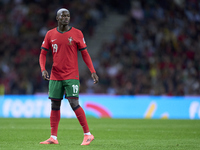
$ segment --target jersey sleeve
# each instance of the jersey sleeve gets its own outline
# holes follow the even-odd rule
[[[45,69],[46,59],[47,51],[46,51],[42,49],[41,48],[41,52],[39,58],[39,62],[41,70],[41,72],[45,70],[47,69]]]
[[[50,47],[49,34],[49,32],[47,32],[45,36],[44,40],[41,46],[41,49],[48,51],[49,51]]]
[[[89,69],[91,73],[96,73],[96,72],[93,65],[91,58],[86,48],[85,50],[83,50],[81,51],[82,57],[84,61]]]
[[[80,31],[79,30],[78,37],[78,41],[77,46],[78,44],[78,49],[81,51],[87,49],[87,46],[82,32]]]

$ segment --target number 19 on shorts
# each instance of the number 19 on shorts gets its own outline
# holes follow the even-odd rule
[[[77,85],[72,85],[74,95],[75,94],[77,94],[79,89],[79,86]]]

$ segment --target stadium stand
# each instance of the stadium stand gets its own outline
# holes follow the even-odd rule
[[[47,93],[48,89],[48,83],[42,79],[38,61],[41,43],[47,30],[56,26],[55,14],[58,8],[63,7],[69,8],[71,15],[71,25],[81,29],[88,38],[92,38],[97,24],[105,19],[107,10],[114,11],[129,17],[121,27],[113,33],[112,40],[103,42],[99,51],[93,59],[94,65],[100,78],[100,82],[97,86],[92,84],[89,71],[80,72],[81,93],[113,94],[120,95],[199,95],[200,91],[200,52],[198,51],[200,47],[200,37],[198,33],[200,33],[200,3],[196,0],[187,0],[189,1],[177,0],[170,1],[164,0],[149,0],[131,1],[131,6],[128,0],[125,4],[118,0],[113,1],[111,0],[73,0],[68,1],[58,0],[34,0],[30,1],[26,0],[2,0],[0,6],[0,43],[0,85],[5,87],[5,94],[28,94]],[[52,61],[50,55],[47,58],[47,67],[50,71]]]
[[[132,7],[129,13],[129,19],[116,32],[113,36],[112,42],[106,42],[102,44],[101,50],[94,62],[95,66],[100,77],[100,82],[98,87],[93,85],[91,81],[84,75],[81,80],[85,85],[82,90],[87,89],[83,92],[90,93],[102,93],[120,95],[166,95],[170,96],[189,95],[199,95],[200,91],[200,55],[199,51],[200,45],[200,38],[199,34],[200,28],[200,4],[197,0],[181,1],[169,1],[165,0],[159,1],[144,1],[132,1]]]

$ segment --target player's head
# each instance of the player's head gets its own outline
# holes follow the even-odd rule
[[[70,21],[70,14],[69,10],[65,9],[66,8],[62,8],[58,10],[57,13],[56,20],[57,20],[59,24],[64,25],[68,25]]]

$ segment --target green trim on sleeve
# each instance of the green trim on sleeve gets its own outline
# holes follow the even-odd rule
[[[46,51],[50,51],[49,50],[43,47],[40,48],[44,50]]]
[[[81,51],[87,49],[87,47],[80,49],[78,50]]]

